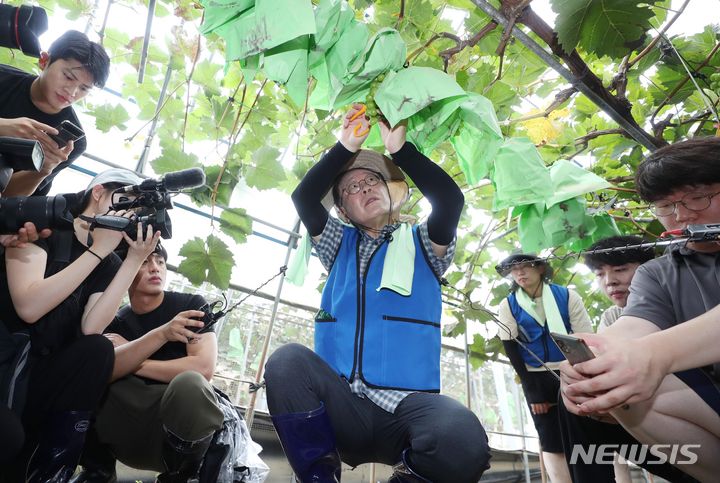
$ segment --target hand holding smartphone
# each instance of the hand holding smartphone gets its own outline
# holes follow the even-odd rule
[[[569,362],[574,365],[595,358],[594,354],[584,340],[574,336],[564,334],[550,333],[551,337],[561,351]]]
[[[68,120],[64,120],[55,128],[59,131],[57,135],[48,133],[48,136],[56,142],[60,148],[64,148],[69,141],[75,141],[85,136],[85,134],[80,127]]]

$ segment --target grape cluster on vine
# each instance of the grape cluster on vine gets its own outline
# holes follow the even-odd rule
[[[710,75],[710,88],[716,93],[720,94],[720,72],[716,72]]]
[[[370,89],[366,97],[366,110],[365,115],[371,125],[376,123],[381,120],[384,120],[382,113],[375,102],[375,97],[380,85],[385,80],[385,74],[380,74],[371,82]]]

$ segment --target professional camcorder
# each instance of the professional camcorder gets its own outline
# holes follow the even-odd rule
[[[170,239],[172,235],[172,226],[167,210],[173,208],[171,196],[184,189],[202,186],[205,182],[204,172],[199,168],[193,168],[169,173],[158,179],[146,179],[142,183],[116,189],[113,193],[113,203],[110,210],[133,210],[135,215],[130,218],[112,215],[99,215],[91,219],[91,227],[97,227],[126,232],[134,240],[137,236],[137,225],[141,223],[143,236],[146,232],[148,225],[152,225],[154,230],[159,230],[163,239]]]
[[[20,49],[24,54],[35,57],[40,57],[40,46],[38,37],[48,29],[48,20],[46,12],[43,8],[35,6],[14,6],[3,4],[0,7],[0,46],[15,49]]]
[[[134,240],[137,235],[137,227],[139,222],[145,234],[148,225],[161,232],[162,238],[169,239],[172,235],[172,226],[167,210],[172,208],[171,196],[181,190],[203,185],[205,181],[205,174],[199,167],[165,174],[160,179],[146,179],[142,183],[116,189],[113,193],[113,204],[110,210],[132,210],[135,214],[130,218],[112,215],[99,215],[92,217],[81,217],[91,223],[91,228],[103,228],[126,232]],[[69,230],[73,228],[73,219],[82,208],[83,193],[72,193],[46,197],[40,196],[30,197],[0,198],[0,234],[16,233],[27,222],[33,222],[38,230],[46,228]]]

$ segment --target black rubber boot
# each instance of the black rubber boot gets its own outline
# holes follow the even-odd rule
[[[116,472],[116,459],[109,447],[99,441],[96,431],[91,427],[87,433],[85,444],[80,461],[83,470],[71,479],[69,483],[116,483],[117,479]]]
[[[90,411],[70,411],[53,415],[42,428],[38,444],[29,460],[26,472],[26,483],[67,483],[74,472],[81,454],[89,424]]]
[[[298,480],[302,483],[335,483],[340,482],[341,474],[341,461],[336,446],[335,439],[330,420],[322,404],[318,409],[303,413],[295,413],[272,416],[272,420],[287,458]]]
[[[157,476],[157,483],[184,483],[197,481],[199,471],[205,455],[211,443],[214,434],[212,434],[200,440],[194,441],[187,441],[182,439],[165,429],[165,438],[162,449],[162,459],[166,470]]]
[[[388,483],[433,483],[429,480],[424,478],[412,469],[408,463],[408,459],[407,454],[410,448],[406,448],[401,455],[401,461],[393,466],[393,475],[388,479]]]

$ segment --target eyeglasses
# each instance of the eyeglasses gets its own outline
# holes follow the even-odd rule
[[[529,268],[534,268],[540,265],[536,262],[532,261],[526,261],[522,262],[523,261],[514,263],[509,267],[511,272],[523,270]]]
[[[361,180],[351,183],[342,190],[349,195],[353,195],[357,193],[362,189],[362,185],[373,186],[377,185],[380,180],[380,178],[376,175],[371,174]]]
[[[682,197],[680,200],[672,202],[668,201],[661,201],[650,203],[649,208],[656,216],[669,216],[676,212],[677,205],[680,204],[690,211],[697,212],[704,210],[710,206],[712,198],[720,193],[719,192],[708,194],[690,193]]]

